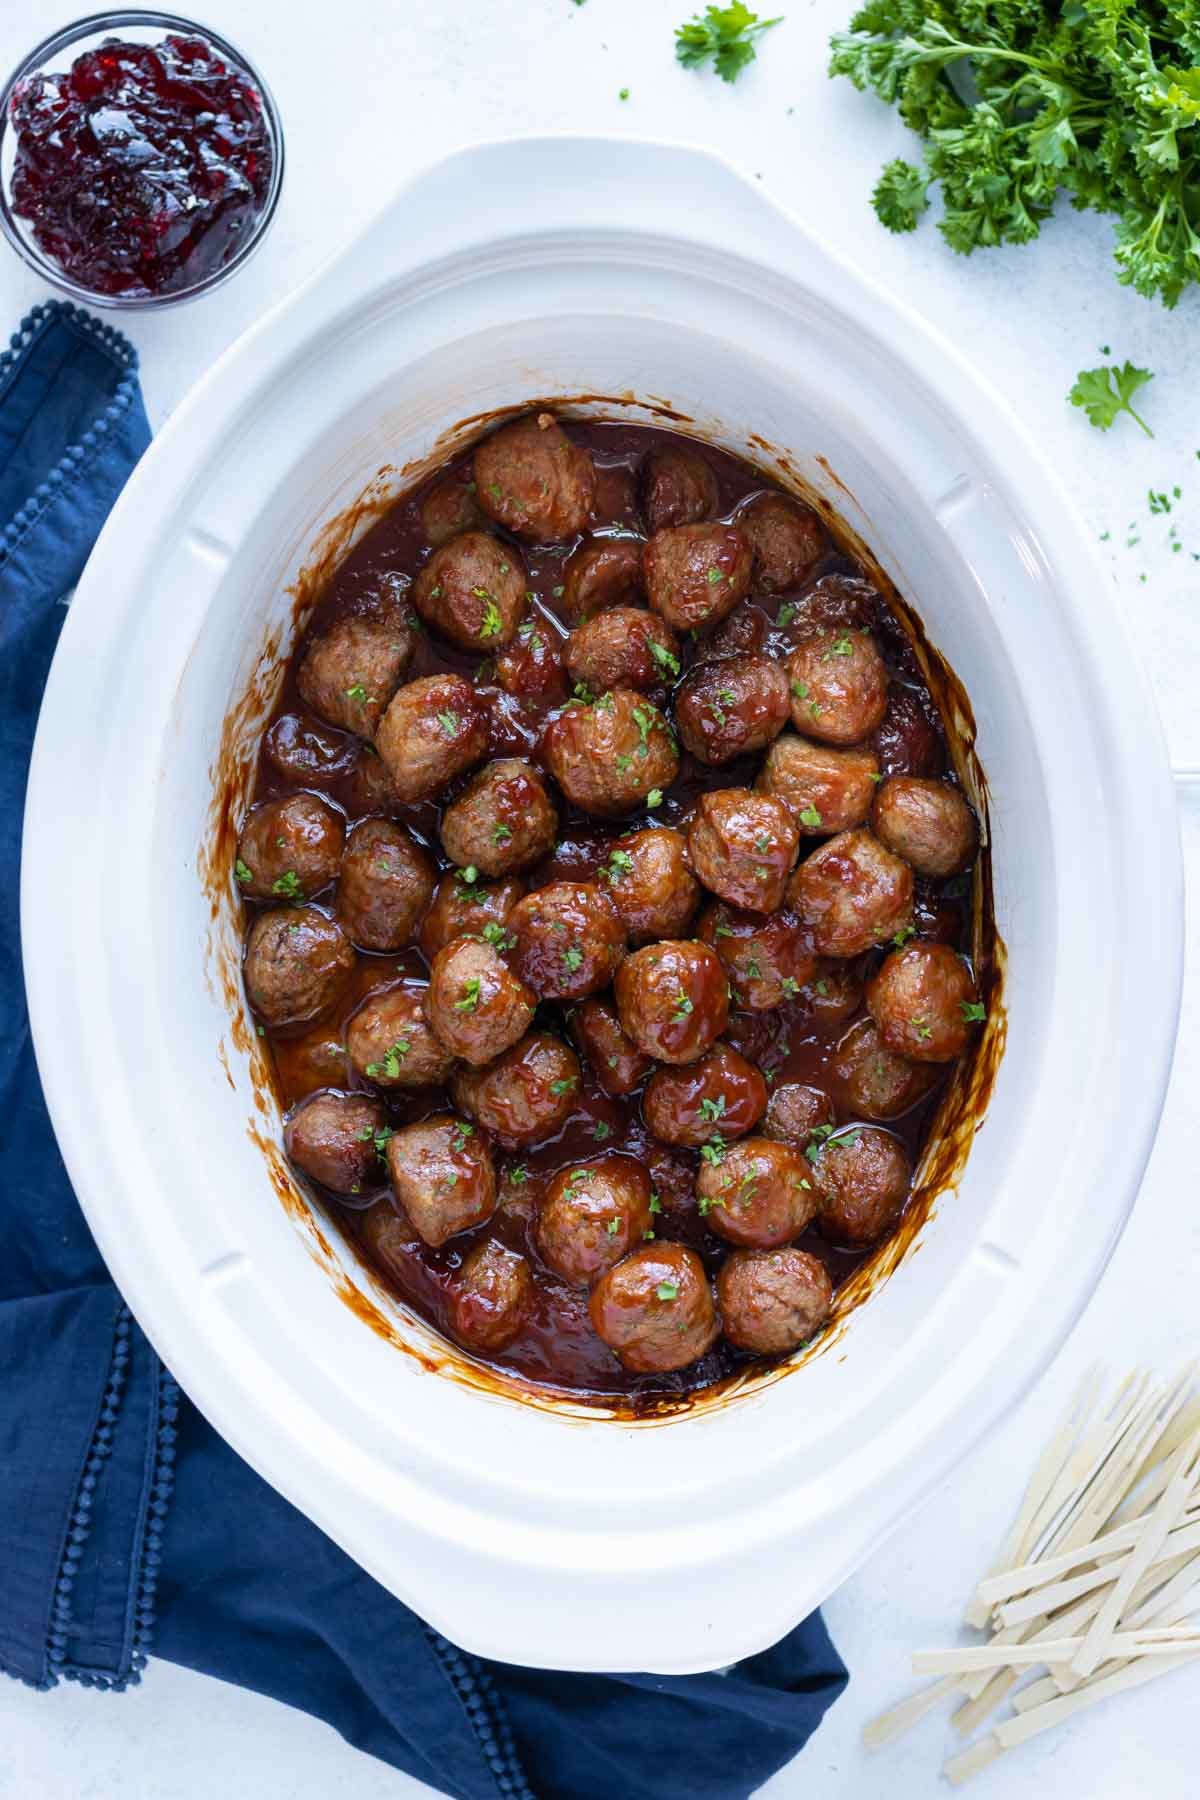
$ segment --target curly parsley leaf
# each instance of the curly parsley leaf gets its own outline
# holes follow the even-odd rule
[[[727,6],[708,5],[703,15],[698,14],[675,30],[676,58],[684,68],[700,69],[711,59],[714,70],[726,83],[733,83],[747,66],[756,59],[756,39],[782,21],[782,16],[762,21],[739,0]]]
[[[1138,368],[1127,361],[1119,367],[1105,365],[1079,373],[1068,397],[1072,404],[1085,410],[1090,423],[1104,432],[1112,427],[1121,411],[1128,413],[1148,436],[1154,437],[1153,431],[1130,403],[1138,391],[1154,378],[1151,371]]]
[[[903,233],[915,230],[920,217],[928,208],[928,179],[910,162],[897,158],[885,166],[872,194],[872,203],[879,219],[887,229],[895,233]]]

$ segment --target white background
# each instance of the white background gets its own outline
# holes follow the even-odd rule
[[[1200,306],[1195,295],[1172,314],[1118,286],[1112,274],[1109,224],[1062,210],[1032,247],[960,259],[947,250],[930,221],[914,236],[893,239],[877,225],[866,198],[882,160],[908,150],[906,131],[885,107],[824,76],[828,32],[846,24],[853,0],[777,0],[788,14],[736,87],[676,68],[671,33],[693,6],[686,0],[371,0],[204,0],[204,16],[258,60],[284,113],[289,163],[280,215],[260,255],[228,288],[190,308],[132,322],[151,422],[157,426],[223,347],[353,233],[412,168],[472,139],[558,129],[698,140],[755,174],[804,220],[920,308],[1006,392],[1066,473],[1091,531],[1102,535],[1133,635],[1157,688],[1178,788],[1190,873],[1200,875],[1200,559],[1200,424],[1195,375],[1200,362]],[[1193,954],[1176,1070],[1158,1143],[1132,1223],[1083,1322],[1034,1394],[826,1605],[826,1618],[852,1673],[851,1685],[801,1759],[764,1790],[774,1800],[901,1800],[938,1793],[938,1768],[954,1737],[940,1714],[877,1758],[860,1751],[861,1725],[911,1686],[908,1651],[952,1641],[963,1598],[1002,1533],[1037,1449],[1084,1367],[1097,1358],[1118,1372],[1138,1361],[1161,1370],[1198,1350],[1200,963]],[[338,1787],[361,1800],[402,1800],[428,1791],[348,1749],[326,1727],[256,1697],[156,1662],[140,1690],[109,1698],[66,1685],[46,1696],[0,1681],[0,1800],[212,1800],[323,1800]],[[1006,1757],[970,1788],[982,1800],[1040,1800],[1049,1788],[1078,1800],[1176,1800],[1195,1794],[1200,1738],[1200,1668],[1176,1673]],[[1157,372],[1143,405],[1157,435],[1151,443],[1127,419],[1101,437],[1064,400],[1078,369],[1103,361],[1100,346]],[[81,8],[48,0],[13,0],[0,11],[0,73]],[[11,256],[0,259],[0,333],[44,293]],[[1150,518],[1148,488],[1183,491],[1170,517]],[[1138,956],[1138,920],[1128,920],[1128,955]],[[1172,524],[1185,548],[1170,552]]]

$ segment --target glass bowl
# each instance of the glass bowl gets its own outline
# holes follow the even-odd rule
[[[175,14],[150,10],[116,9],[88,16],[48,36],[17,65],[0,92],[0,231],[24,262],[50,284],[79,302],[123,311],[150,310],[196,298],[223,284],[247,262],[264,238],[273,219],[281,191],[284,166],[284,137],[278,109],[267,85],[251,60],[220,34],[200,22]],[[81,52],[98,48],[104,39],[116,35],[131,43],[154,44],[169,34],[199,37],[255,87],[260,97],[272,153],[272,167],[265,198],[251,225],[227,259],[190,284],[160,293],[115,294],[100,292],[76,280],[39,246],[31,223],[16,216],[11,199],[16,137],[10,122],[10,106],[16,86],[31,75],[64,72]]]

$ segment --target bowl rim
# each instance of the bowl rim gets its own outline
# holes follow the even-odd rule
[[[151,311],[194,300],[221,286],[239,271],[261,244],[273,222],[281,196],[285,164],[285,140],[281,114],[271,90],[255,63],[244,51],[208,25],[187,16],[160,10],[116,8],[89,15],[49,34],[25,55],[0,88],[0,234],[20,259],[49,284],[78,303],[127,313]],[[12,206],[2,165],[5,143],[11,131],[8,112],[17,86],[62,52],[103,31],[126,27],[200,36],[248,77],[259,93],[272,145],[272,172],[265,203],[257,215],[253,227],[229,261],[188,286],[159,295],[108,295],[73,280],[23,229]]]

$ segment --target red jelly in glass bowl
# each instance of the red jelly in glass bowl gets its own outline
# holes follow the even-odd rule
[[[119,307],[142,307],[194,297],[227,278],[260,242],[276,205],[282,175],[283,145],[278,116],[268,91],[245,57],[210,29],[166,13],[113,12],[81,21],[39,46],[11,77],[0,100],[0,224],[18,252],[51,282],[76,296]]]

